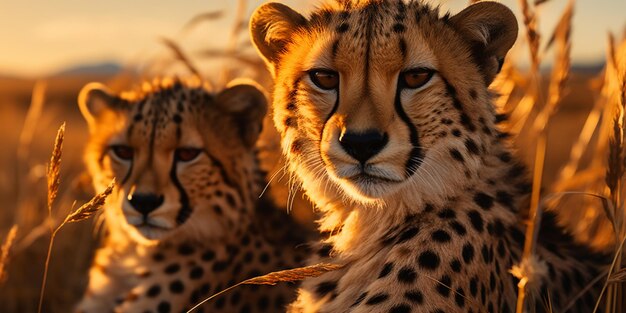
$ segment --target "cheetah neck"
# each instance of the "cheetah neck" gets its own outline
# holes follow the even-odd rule
[[[441,196],[434,196],[419,192],[409,187],[397,193],[397,198],[378,206],[371,206],[347,201],[345,197],[325,198],[313,192],[308,193],[311,199],[316,199],[318,206],[323,213],[320,223],[320,232],[331,234],[325,242],[333,245],[333,250],[347,260],[358,258],[375,253],[379,246],[378,242],[390,234],[391,230],[398,229],[401,225],[406,224],[407,219],[426,214],[434,208],[439,209],[450,206],[458,215],[471,208],[456,204],[466,202],[473,203],[474,190],[481,189],[493,190],[497,189],[511,209],[505,209],[494,213],[512,222],[515,217],[511,212],[515,210],[514,205],[526,198],[527,181],[521,165],[509,157],[508,148],[495,140],[482,158],[474,176],[460,180],[450,190],[455,191]],[[496,197],[495,193],[489,197]],[[420,219],[414,219],[419,223]]]

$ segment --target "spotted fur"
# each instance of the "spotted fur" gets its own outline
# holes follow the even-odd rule
[[[116,185],[104,211],[106,237],[103,245],[97,252],[89,274],[89,287],[77,308],[78,312],[184,312],[208,296],[253,276],[300,265],[307,250],[295,247],[304,240],[292,221],[267,200],[259,200],[260,188],[265,185],[264,176],[257,167],[255,145],[266,109],[265,95],[253,84],[235,84],[214,95],[198,83],[164,80],[144,85],[143,93],[114,95],[101,85],[90,84],[82,90],[79,103],[91,131],[85,158],[96,189],[100,191],[116,176]],[[282,285],[275,287],[241,287],[210,302],[197,312],[280,312],[295,296],[295,285]]]
[[[281,135],[283,151],[307,194],[323,213],[319,229],[330,236],[320,243],[319,251],[310,261],[346,264],[343,269],[305,281],[290,312],[511,312],[515,309],[518,281],[508,271],[520,260],[524,239],[523,211],[527,206],[530,186],[525,167],[514,157],[496,124],[497,118],[488,88],[517,36],[517,23],[511,11],[501,4],[484,1],[471,6],[456,15],[443,14],[419,1],[376,0],[330,1],[306,17],[284,5],[272,3],[259,7],[250,24],[253,41],[274,75],[273,108],[275,124]],[[575,242],[557,223],[554,214],[546,213],[536,252],[545,271],[530,288],[532,306],[540,312],[545,311],[544,301],[549,297],[555,312],[559,312],[601,272],[606,264],[604,257]],[[598,283],[580,297],[568,312],[589,312],[599,292]],[[423,84],[410,83],[408,79],[425,80]]]

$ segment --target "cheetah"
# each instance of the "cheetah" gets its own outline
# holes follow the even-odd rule
[[[524,218],[531,188],[525,167],[516,158],[497,122],[489,86],[500,69],[506,54],[516,40],[518,28],[514,14],[503,4],[485,1],[473,4],[452,17],[420,1],[376,0],[328,1],[306,17],[283,4],[269,3],[258,8],[251,18],[250,31],[255,47],[267,64],[275,82],[272,97],[273,118],[290,169],[321,213],[319,231],[328,234],[309,261],[343,264],[343,268],[303,282],[297,300],[290,305],[289,312],[387,312],[391,313],[426,312],[514,312],[516,304],[518,280],[508,272],[521,258],[525,233]],[[599,284],[583,291],[606,268],[607,256],[578,243],[559,226],[555,213],[545,213],[536,250],[536,272],[529,287],[532,308],[543,313],[548,297],[554,312],[560,312],[576,299],[568,312],[590,312],[599,293]]]
[[[117,95],[96,82],[85,86],[79,96],[80,109],[88,124],[91,135],[87,144],[85,159],[96,190],[101,191],[116,177],[115,190],[108,200],[103,214],[105,237],[102,247],[98,249],[90,271],[87,292],[76,308],[77,312],[184,312],[208,296],[248,278],[301,265],[308,254],[306,248],[296,248],[304,239],[292,220],[265,198],[259,200],[260,188],[264,186],[264,174],[258,168],[255,146],[267,108],[266,96],[256,85],[244,82],[234,83],[215,95],[199,82],[164,79],[143,85],[142,91]],[[279,312],[296,296],[296,285],[280,285],[275,287],[243,286],[209,302],[196,312]]]

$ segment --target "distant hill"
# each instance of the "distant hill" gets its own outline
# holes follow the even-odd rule
[[[54,74],[51,76],[65,76],[72,75],[70,76],[83,75],[114,75],[122,71],[123,67],[119,64],[114,62],[102,62],[104,63],[86,64],[81,64],[70,67]]]

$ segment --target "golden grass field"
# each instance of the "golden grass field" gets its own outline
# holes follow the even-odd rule
[[[580,43],[569,40],[570,20],[567,9],[553,34],[536,34],[535,23],[539,18],[536,5],[520,0],[526,29],[520,31],[520,39],[493,88],[499,95],[497,101],[499,109],[511,116],[505,126],[515,134],[513,140],[521,158],[537,173],[532,204],[531,211],[541,213],[541,208],[549,205],[567,213],[566,223],[580,238],[608,251],[621,251],[616,244],[626,237],[623,184],[624,166],[624,102],[626,67],[626,39],[617,33],[608,44],[606,68],[600,71],[570,71],[569,47]],[[89,133],[76,105],[78,90],[88,82],[99,81],[110,85],[116,90],[129,88],[145,77],[167,73],[167,65],[175,64],[191,72],[202,72],[175,42],[165,42],[172,51],[171,59],[158,61],[149,73],[125,73],[113,76],[64,75],[42,79],[0,78],[0,223],[0,243],[8,241],[13,244],[0,252],[0,312],[37,312],[38,303],[51,229],[59,225],[70,212],[76,200],[76,209],[93,196],[90,181],[84,171],[81,151]],[[68,312],[80,297],[87,282],[87,272],[94,249],[98,243],[97,226],[93,218],[82,222],[68,224],[59,231],[52,250],[43,305],[44,312]],[[252,76],[269,88],[267,74],[249,46],[238,49],[232,45],[221,51],[215,51],[210,57],[232,59],[238,70],[225,70],[213,81],[222,81],[225,77]],[[48,219],[46,170],[58,128],[64,121],[66,125],[58,197],[52,208],[52,219]],[[621,288],[625,272],[620,270],[625,263],[619,252],[611,277],[615,283],[607,284],[607,312],[625,312],[626,306]],[[276,135],[268,121],[264,141],[266,146],[276,151],[265,156],[264,163],[271,175],[279,166]],[[294,213],[297,219],[311,228],[314,216],[308,204],[298,196]],[[287,202],[286,181],[276,182],[274,194],[279,202]],[[520,56],[527,49],[531,55],[530,66],[522,68]],[[537,35],[554,38],[550,46],[540,45]],[[605,202],[588,194],[562,194],[571,191],[591,193],[605,198]],[[245,28],[233,30],[234,36],[246,36]],[[540,70],[541,61],[552,64],[551,70]],[[13,241],[9,233],[14,224],[19,228]]]

